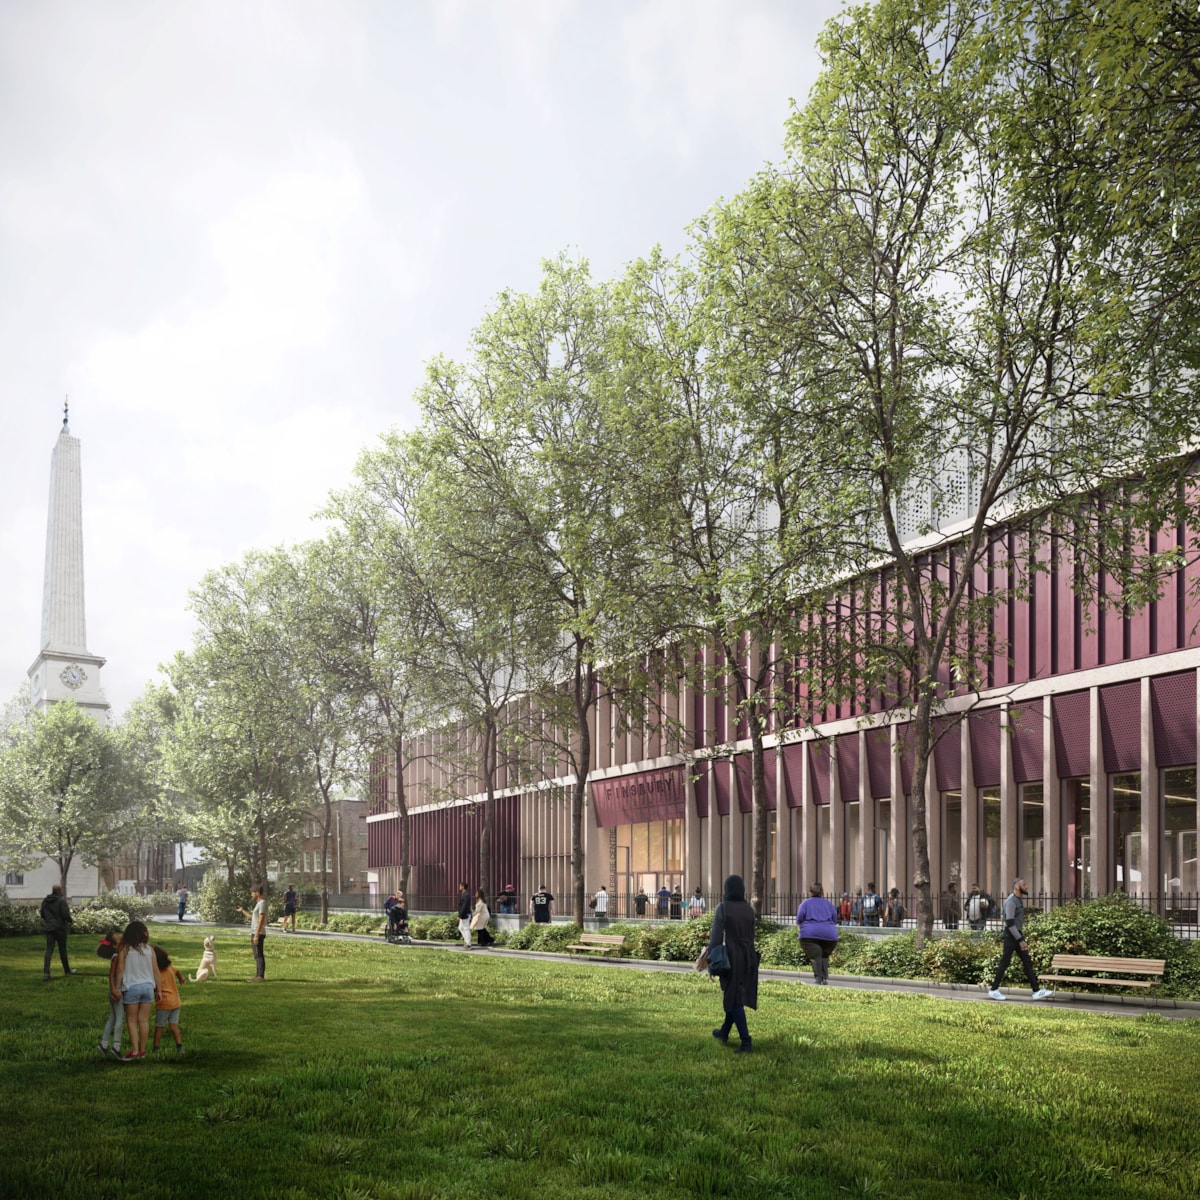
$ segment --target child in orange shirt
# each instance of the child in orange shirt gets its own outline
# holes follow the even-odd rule
[[[153,1042],[153,1052],[158,1054],[163,1027],[168,1027],[174,1039],[177,1053],[183,1053],[179,1021],[181,1002],[178,986],[185,981],[184,975],[172,965],[168,955],[160,946],[153,947],[160,974],[160,997],[156,1004],[155,1026]]]

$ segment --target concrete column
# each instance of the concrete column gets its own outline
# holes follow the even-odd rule
[[[1053,721],[1052,696],[1046,695],[1042,701],[1043,737],[1043,789],[1047,891],[1052,895],[1061,895],[1064,891],[1065,849],[1064,826],[1062,807],[1062,786],[1058,774]]]
[[[728,859],[730,873],[741,874],[745,880],[745,851],[744,824],[739,805],[738,775],[732,758],[728,760],[730,780],[730,815],[728,819],[729,831],[728,844],[729,848]]]
[[[865,881],[856,881],[849,875],[853,864],[848,862],[847,847],[847,823],[845,806],[842,799],[838,765],[838,744],[836,739],[831,739],[829,752],[830,762],[829,770],[830,824],[830,854],[832,861],[829,867],[823,868],[832,881],[832,889],[839,893],[843,890],[855,891],[856,887],[862,886]]]
[[[1009,705],[1005,703],[1001,707],[1000,802],[1001,836],[1000,855],[1001,882],[1006,892],[1017,873],[1019,860],[1019,805],[1018,788],[1014,778],[1011,719]]]
[[[787,805],[782,743],[776,755],[776,774],[774,782],[776,801],[775,867],[777,892],[782,896],[787,896],[799,890],[793,886],[793,870],[794,856],[792,844],[793,812]]]
[[[1150,677],[1144,676],[1141,680],[1141,696],[1140,717],[1141,739],[1140,767],[1141,771],[1142,879],[1140,886],[1143,892],[1158,896],[1164,892],[1161,865],[1163,810],[1154,736]]]
[[[699,881],[701,886],[707,888],[707,884],[703,877],[701,845],[701,821],[697,811],[695,792],[695,784],[692,772],[693,764],[688,763],[685,768],[685,802],[683,864],[685,878]]]
[[[1104,760],[1100,714],[1099,686],[1089,688],[1090,696],[1090,719],[1089,740],[1090,760],[1089,781],[1090,785],[1092,865],[1092,895],[1104,894],[1112,890],[1114,883],[1110,866],[1110,852],[1111,806]]]
[[[819,878],[818,863],[819,830],[815,802],[809,774],[809,758],[810,742],[803,742],[801,770],[802,784],[802,796],[801,819],[802,830],[801,853],[802,873],[797,890],[806,890],[808,886]],[[832,893],[832,883],[821,879],[827,896]]]
[[[975,781],[970,734],[970,725],[968,717],[962,724],[961,821],[960,876],[958,886],[959,906],[963,902],[962,898],[969,889],[971,882],[978,880],[980,808],[979,790]]]
[[[901,764],[901,748],[897,729],[894,725],[891,729],[891,827],[890,832],[891,876],[903,894],[911,894],[912,887],[911,858],[910,854],[911,840],[908,815],[908,798],[904,791]]]
[[[864,881],[879,881],[881,874],[876,863],[875,812],[875,801],[871,793],[870,778],[865,729],[857,733],[858,743],[859,779],[860,848],[858,871]]]
[[[708,850],[708,869],[705,889],[711,895],[720,896],[723,884],[722,833],[722,820],[718,813],[715,796],[710,787],[709,808],[709,816],[707,822]]]

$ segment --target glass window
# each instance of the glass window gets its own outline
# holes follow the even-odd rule
[[[649,849],[649,826],[645,823],[632,825],[632,870],[640,872],[644,872],[658,869],[656,864],[652,869],[650,862]]]
[[[1113,823],[1113,850],[1116,888],[1131,894],[1141,894],[1146,890],[1142,863],[1141,784],[1140,772],[1112,775],[1109,782]]]
[[[981,810],[981,839],[983,844],[981,889],[999,901],[1006,893],[1006,886],[1001,877],[1001,800],[999,787],[988,787],[980,790]]]
[[[860,877],[862,870],[862,837],[860,812],[861,808],[860,802],[856,801],[846,805],[846,849],[847,853],[846,878],[855,880],[857,885],[861,885]]]
[[[942,792],[941,860],[941,886],[944,890],[951,881],[961,890],[962,803],[960,790]]]
[[[1021,853],[1019,871],[1024,877],[1031,896],[1040,898],[1046,891],[1044,823],[1044,794],[1042,782],[1020,784]]]
[[[1066,889],[1069,896],[1076,898],[1085,898],[1093,895],[1090,817],[1090,784],[1088,778],[1077,778],[1063,781],[1063,818],[1065,825],[1065,843],[1067,866]]]
[[[1170,898],[1185,896],[1194,898],[1198,889],[1197,860],[1197,785],[1196,766],[1163,770],[1162,786],[1164,809],[1162,860],[1163,891]]]
[[[680,818],[666,821],[666,871],[682,872],[683,822]]]
[[[6,871],[5,886],[23,886],[24,882],[23,872]]]
[[[816,815],[817,819],[817,880],[824,881],[826,888],[830,887],[832,878],[829,874],[829,866],[832,862],[830,843],[830,805],[817,805]],[[843,879],[842,888],[847,887]]]
[[[649,870],[664,870],[666,855],[664,832],[664,822],[656,821],[648,824],[648,838]]]
[[[888,867],[891,813],[891,803],[888,799],[877,802],[876,811],[876,873],[879,884],[880,894],[886,894],[892,885]]]

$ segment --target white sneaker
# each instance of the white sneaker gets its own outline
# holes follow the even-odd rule
[[[1032,1000],[1044,1000],[1052,997],[1053,993],[1050,989],[1041,988],[1033,993],[1031,997]]]
[[[988,996],[994,1000],[998,1000],[1002,1001],[1008,999],[1000,990],[992,988],[988,992]]]

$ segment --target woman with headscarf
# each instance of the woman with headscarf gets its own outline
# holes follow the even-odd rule
[[[752,1049],[752,1040],[748,1031],[745,1009],[757,1009],[757,992],[759,956],[754,944],[755,916],[753,909],[746,900],[744,881],[739,875],[731,875],[725,881],[722,901],[715,910],[708,949],[718,945],[724,945],[731,971],[719,976],[723,993],[724,1021],[722,1026],[712,1031],[714,1037],[727,1045],[731,1027],[736,1025],[740,1040],[736,1053],[749,1053]]]

